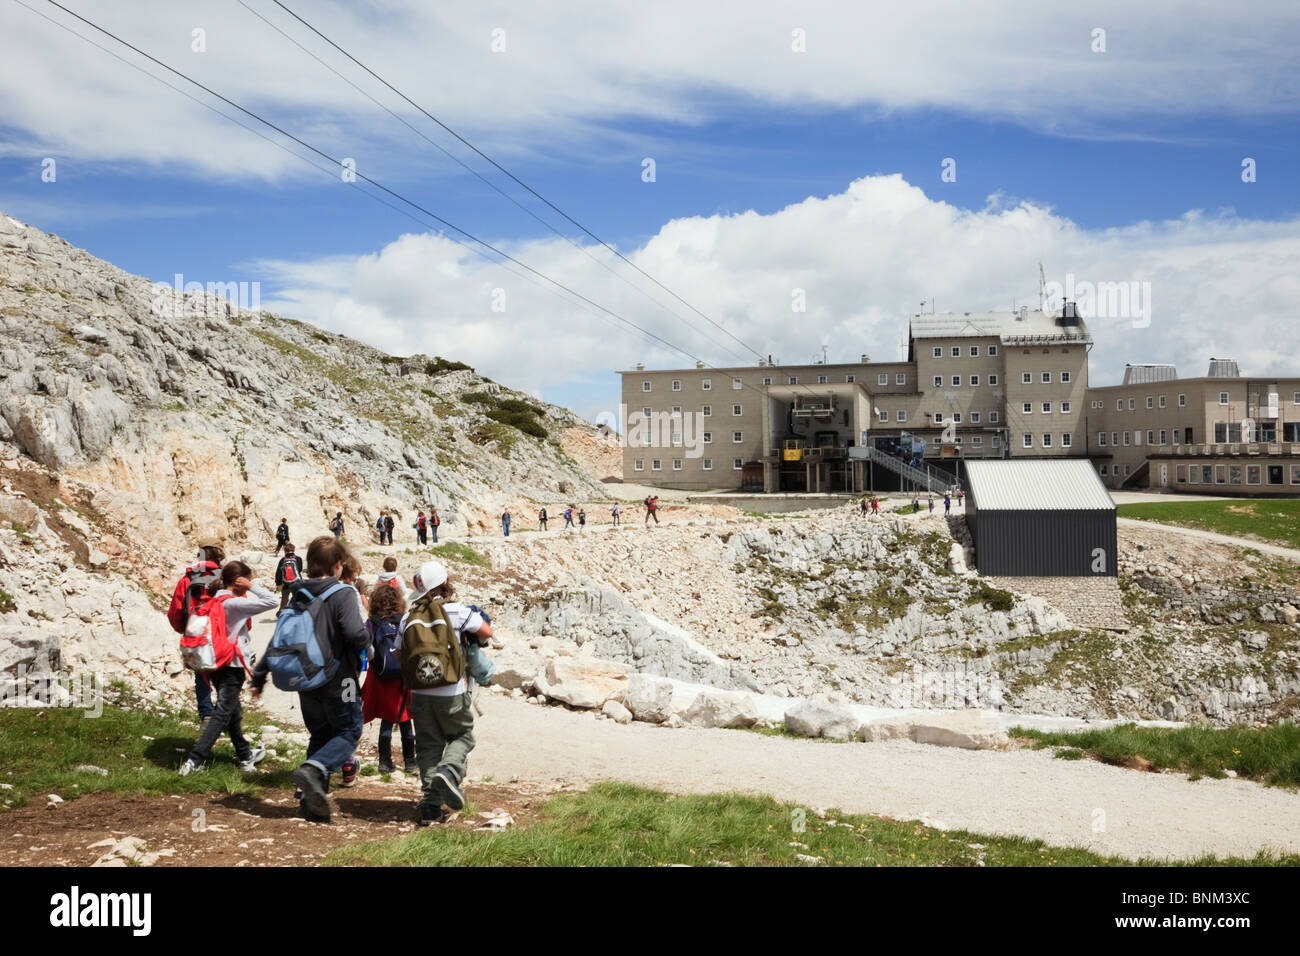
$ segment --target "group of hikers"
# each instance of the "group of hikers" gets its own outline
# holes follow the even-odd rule
[[[292,773],[303,818],[324,823],[331,819],[331,778],[338,773],[341,787],[354,786],[361,768],[356,753],[365,722],[379,719],[378,771],[397,772],[392,759],[392,733],[399,729],[405,773],[419,773],[422,796],[417,808],[420,825],[438,823],[463,806],[467,758],[475,746],[473,689],[490,681],[494,666],[483,650],[493,636],[490,617],[476,606],[459,603],[447,567],[428,560],[415,572],[409,594],[391,555],[370,587],[362,580],[360,561],[332,534],[316,537],[307,547],[305,566],[292,542],[277,537],[276,554],[284,550],[273,579],[281,597],[254,583],[254,571],[241,560],[228,560],[216,540],[201,540],[197,557],[178,580],[168,612],[169,623],[181,636],[182,659],[195,674],[195,695],[202,729],[178,772],[183,776],[203,769],[222,733],[229,735],[240,771],[254,772],[266,751],[243,736],[241,694],[246,680],[256,700],[270,678],[278,689],[297,692],[301,715],[309,736],[305,761]],[[252,644],[251,624],[256,615],[276,611],[275,631],[260,656]]]
[[[872,495],[859,499],[859,509],[862,516],[877,516],[879,512],[879,502],[876,496]],[[953,494],[947,491],[943,496],[944,514],[948,516],[951,512]],[[920,498],[919,493],[914,493],[911,504],[913,513],[918,513],[920,509]],[[935,511],[935,497],[933,493],[927,493],[929,514]],[[958,505],[964,507],[964,492],[958,488],[955,495]]]

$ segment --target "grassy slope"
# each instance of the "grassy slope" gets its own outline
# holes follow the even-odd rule
[[[1252,537],[1283,546],[1300,549],[1300,500],[1277,500],[1273,501],[1232,500],[1226,501],[1163,502],[1122,504],[1117,507],[1119,517],[1142,519],[1196,528],[1236,536]]]
[[[1300,726],[1284,723],[1264,728],[1234,727],[1223,729],[1192,727],[1175,729],[1145,728],[1130,724],[1104,729],[1075,732],[1047,732],[1013,729],[1011,734],[1036,741],[1040,745],[1069,748],[1058,755],[1068,758],[1086,755],[1112,763],[1127,764],[1145,761],[1155,770],[1170,769],[1186,772],[1194,779],[1201,776],[1224,777],[1229,769],[1240,776],[1270,784],[1291,787],[1300,786]]]
[[[1129,866],[1132,862],[1079,850],[1050,847],[1038,841],[935,830],[919,823],[830,813],[825,821],[802,809],[764,797],[736,794],[675,796],[619,783],[603,783],[585,792],[559,796],[546,803],[540,821],[493,835],[458,829],[432,829],[394,840],[337,850],[326,858],[326,864],[386,866],[657,866],[674,864],[755,866],[812,864],[799,854],[836,866]],[[1300,855],[1275,860],[1262,855],[1254,860],[1197,860],[1196,864],[1250,865],[1276,863],[1300,865]]]

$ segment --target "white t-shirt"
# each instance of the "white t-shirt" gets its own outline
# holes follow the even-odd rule
[[[476,633],[484,622],[479,613],[460,603],[450,602],[442,605],[462,642],[464,635]],[[475,685],[473,680],[467,673],[457,684],[438,688],[412,689],[411,694],[452,697],[470,692]],[[400,624],[400,631],[404,633],[408,614],[404,614]]]

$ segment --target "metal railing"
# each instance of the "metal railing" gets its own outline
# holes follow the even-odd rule
[[[904,490],[917,490],[940,494],[961,489],[960,482],[956,476],[948,472],[922,462],[915,466],[910,465],[901,459],[868,445],[865,449],[867,460],[897,474],[911,486]]]

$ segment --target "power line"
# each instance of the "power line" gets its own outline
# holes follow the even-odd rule
[[[681,303],[755,355],[761,358],[762,354],[643,269],[558,206],[542,195],[464,137],[403,93],[279,0],[273,0],[274,3],[355,64],[513,181],[637,271]]]

